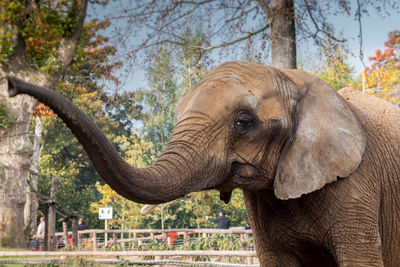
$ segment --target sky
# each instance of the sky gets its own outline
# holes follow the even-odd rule
[[[368,58],[374,56],[377,49],[384,50],[384,44],[388,37],[389,32],[396,30],[400,30],[400,14],[393,12],[391,16],[383,17],[370,7],[367,15],[363,13],[362,24],[364,62],[366,66],[370,65]],[[342,15],[338,16],[332,16],[327,19],[333,24],[337,35],[341,33],[343,37],[348,40],[347,44],[350,54],[347,64],[354,67],[354,77],[358,77],[364,67],[363,63],[360,59],[360,45],[358,37],[359,33],[359,26],[353,15],[351,16]],[[126,90],[130,91],[142,87],[149,87],[143,68],[138,68],[135,72],[130,74],[129,78],[122,83],[120,90],[124,91]],[[306,42],[298,42],[297,46],[298,62],[318,62],[318,60],[314,60],[318,50],[311,40]],[[231,55],[231,58],[216,58],[215,61],[220,63],[233,60],[244,60],[238,55]],[[99,9],[92,15],[100,17],[108,11]],[[218,53],[213,53],[212,57],[218,57]],[[355,8],[354,3],[352,7],[353,13]],[[89,10],[89,14],[94,11]]]
[[[400,30],[400,13],[385,17],[381,17],[374,11],[370,11],[370,15],[362,17],[362,26],[364,62],[366,66],[370,65],[368,58],[374,56],[377,49],[384,50],[384,43],[387,41],[389,33],[395,30]],[[349,44],[348,44],[350,51],[355,55],[349,58],[349,63],[355,67],[355,73],[358,74],[364,69],[363,65],[359,57],[360,44],[358,39],[359,31],[359,27],[358,22],[352,17],[340,16],[338,17],[333,17],[330,19],[338,32],[342,31],[345,38],[348,39]],[[302,49],[301,44],[299,49]]]

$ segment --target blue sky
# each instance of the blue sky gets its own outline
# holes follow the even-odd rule
[[[388,38],[389,31],[400,30],[400,14],[396,13],[383,18],[374,11],[370,11],[370,15],[362,17],[363,43],[364,62],[368,67],[369,63],[368,57],[374,56],[377,49],[384,50],[384,44]],[[349,58],[349,63],[355,67],[355,71],[358,75],[364,68],[359,57],[359,39],[358,41],[359,27],[358,22],[352,17],[339,16],[341,17],[332,17],[331,21],[333,22],[338,33],[342,30],[344,38],[348,39],[348,46],[351,52],[355,54],[355,56]],[[301,44],[299,49],[302,49]]]

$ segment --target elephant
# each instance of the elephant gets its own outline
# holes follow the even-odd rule
[[[148,204],[158,204],[174,200],[191,192],[212,189],[219,190],[221,199],[228,203],[233,188],[242,188],[247,212],[251,223],[257,255],[261,266],[400,266],[400,144],[400,111],[397,107],[379,98],[348,88],[336,92],[318,77],[300,70],[279,69],[249,62],[236,61],[222,64],[214,69],[180,100],[176,108],[177,118],[176,126],[166,147],[153,164],[145,168],[135,168],[124,161],[99,128],[81,111],[65,98],[52,90],[26,83],[16,78],[8,77],[9,97],[27,93],[54,110],[72,131],[83,146],[101,177],[119,194],[132,201]]]

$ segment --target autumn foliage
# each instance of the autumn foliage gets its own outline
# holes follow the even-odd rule
[[[371,67],[366,67],[364,71],[361,75],[365,75],[365,88],[367,92],[381,97],[396,104],[400,104],[400,64],[400,31],[394,31],[389,34],[388,39],[385,43],[385,51],[377,50],[376,49],[375,56],[368,58],[372,63]]]
[[[53,111],[43,104],[41,103],[39,103],[36,107],[33,113],[33,116],[52,116],[54,115]]]

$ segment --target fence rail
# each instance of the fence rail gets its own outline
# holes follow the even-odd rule
[[[169,256],[215,256],[238,257],[256,257],[256,251],[233,251],[213,250],[197,251],[175,250],[170,250],[168,251],[65,251],[67,252],[61,251],[0,251],[0,257],[70,257],[101,257],[105,258],[114,257],[123,257],[146,256],[162,256],[160,257]]]
[[[46,262],[50,261],[53,259],[57,261],[65,261],[66,258],[71,257],[85,257],[85,259],[91,259],[94,261],[100,261],[104,262],[111,261],[118,263],[124,261],[128,261],[135,264],[142,265],[152,265],[175,264],[180,263],[184,265],[190,264],[214,266],[259,266],[254,264],[257,260],[255,251],[218,251],[214,250],[198,251],[171,250],[173,251],[103,251],[99,252],[95,251],[70,251],[66,252],[54,251],[0,251],[0,263],[12,263],[21,262],[34,264],[36,261],[40,260]],[[230,257],[244,258],[247,264],[233,264],[225,262],[212,262],[213,258],[217,257],[226,259]],[[196,261],[187,261],[189,257],[207,257],[210,261]],[[141,260],[145,257],[149,257],[150,256],[155,258],[152,260]],[[179,259],[167,260],[164,258],[170,258],[172,257],[182,257]],[[34,257],[39,257],[39,259],[31,259]],[[1,259],[1,257],[8,257],[5,259]],[[52,259],[43,259],[46,257]],[[15,259],[11,257],[19,257]]]
[[[159,229],[133,229],[113,230],[93,229],[83,230],[79,231],[79,234],[86,234],[84,233],[90,234],[95,233],[99,234],[104,233],[114,233],[119,234],[124,233],[128,234],[130,233],[135,234],[144,233],[142,234],[149,233],[147,234],[156,233],[161,233],[176,232],[192,234],[204,234],[202,233],[209,234],[252,234],[252,231],[239,228],[221,229],[213,229],[204,228],[200,229],[163,229],[165,230]],[[58,232],[55,236],[62,236],[63,234],[62,232]],[[71,230],[69,233],[72,234]]]
[[[173,260],[154,260],[132,261],[126,261],[115,259],[93,259],[94,262],[102,264],[110,264],[114,265],[124,263],[122,264],[145,266],[160,266],[164,265],[171,266],[192,266],[193,262]],[[61,259],[0,259],[0,264],[45,264],[51,262],[63,263],[67,260]],[[259,267],[259,264],[240,264],[221,262],[208,262],[210,261],[204,262],[196,261],[195,264],[197,267],[202,265],[210,267]]]

